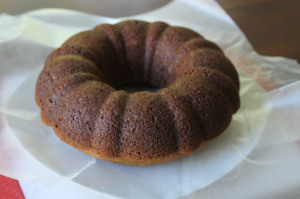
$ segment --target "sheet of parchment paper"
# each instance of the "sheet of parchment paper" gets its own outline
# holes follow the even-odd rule
[[[114,19],[72,11],[55,9],[44,9],[31,12],[18,16],[10,16],[3,13],[0,17],[0,83],[1,88],[0,95],[0,143],[0,173],[22,180],[53,185],[69,180],[99,192],[121,197],[134,198],[173,198],[189,194],[185,197],[197,198],[200,194],[209,198],[230,197],[247,196],[251,197],[274,193],[274,188],[289,189],[294,186],[299,186],[300,174],[287,175],[300,165],[299,150],[297,143],[300,138],[298,130],[300,126],[296,119],[300,115],[299,110],[299,64],[292,60],[279,57],[264,57],[255,53],[244,35],[226,13],[213,1],[193,1],[176,0],[161,8],[152,12],[130,17]],[[37,76],[47,55],[69,37],[77,32],[89,29],[101,23],[115,23],[121,20],[130,18],[151,21],[165,21],[171,24],[187,27],[197,31],[205,37],[219,44],[226,54],[238,68],[240,73],[242,106],[226,132],[204,149],[186,158],[165,164],[142,167],[119,165],[95,159],[68,146],[55,137],[51,129],[43,125],[39,119],[39,111],[34,102],[34,89]],[[271,180],[270,176],[282,178],[281,182]],[[250,186],[247,188],[239,189],[241,184]],[[251,189],[260,191],[253,192]]]

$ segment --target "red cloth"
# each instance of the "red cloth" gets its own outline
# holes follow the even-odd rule
[[[16,180],[3,176],[4,175],[0,175],[0,199],[25,199],[25,197],[20,186],[20,185],[17,180]]]

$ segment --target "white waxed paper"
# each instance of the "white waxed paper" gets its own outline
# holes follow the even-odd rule
[[[31,12],[18,16],[10,16],[3,13],[0,17],[0,168],[0,173],[19,179],[36,183],[53,185],[67,181],[71,181],[102,193],[125,198],[174,198],[182,196],[189,198],[197,198],[201,195],[207,198],[255,198],[268,196],[274,194],[274,189],[283,191],[299,185],[300,174],[288,173],[294,171],[300,163],[299,129],[300,125],[296,120],[300,115],[300,101],[297,96],[300,96],[300,67],[296,61],[279,57],[264,57],[255,53],[247,39],[230,18],[214,1],[208,0],[204,1],[196,0],[187,1],[176,0],[161,8],[151,12],[131,17],[114,19],[72,11],[56,9],[44,9]],[[69,37],[78,32],[89,29],[101,23],[115,23],[124,19],[139,19],[149,21],[164,21],[174,25],[187,27],[197,31],[205,37],[219,44],[229,58],[238,68],[240,77],[242,105],[226,132],[202,150],[185,158],[168,163],[141,167],[120,165],[96,159],[76,150],[60,141],[54,134],[52,129],[43,125],[39,118],[39,111],[34,101],[34,90],[37,77],[42,68],[46,56],[54,49],[58,47]],[[281,177],[282,182],[274,182],[270,176]],[[240,188],[241,184],[252,189]],[[251,189],[260,190],[254,193]]]

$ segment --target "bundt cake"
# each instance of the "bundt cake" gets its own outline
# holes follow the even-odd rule
[[[98,158],[118,163],[136,165],[144,165],[158,163],[172,160],[193,152],[222,133],[228,126],[234,113],[238,110],[240,104],[238,75],[233,65],[224,55],[220,48],[214,43],[204,39],[201,35],[187,28],[171,26],[162,22],[149,23],[144,21],[128,20],[113,25],[105,24],[100,25],[91,30],[79,33],[67,40],[64,44],[49,55],[37,81],[35,94],[36,102],[41,110],[41,119],[47,125],[52,127],[59,138],[70,145],[86,153]],[[145,91],[130,93],[119,88],[128,85],[150,85],[158,87],[158,91]]]

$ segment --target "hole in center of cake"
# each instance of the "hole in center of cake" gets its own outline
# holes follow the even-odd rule
[[[124,90],[130,93],[140,92],[144,91],[155,92],[159,90],[161,88],[151,85],[148,84],[144,85],[125,85],[121,86],[116,90]]]

